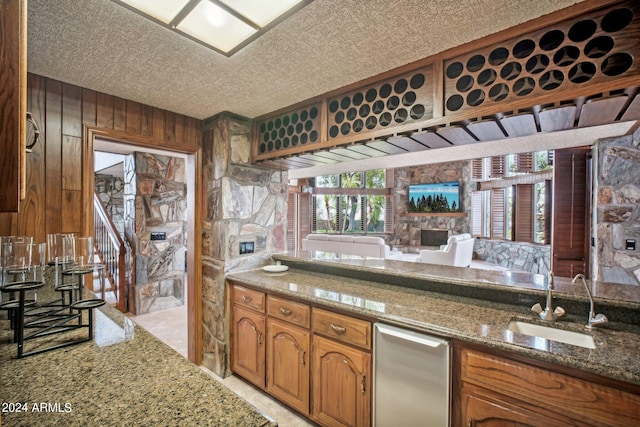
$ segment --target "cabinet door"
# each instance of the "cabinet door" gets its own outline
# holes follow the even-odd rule
[[[21,194],[24,190],[25,164],[26,89],[26,80],[27,76],[26,65],[26,21],[27,17],[26,0],[2,0],[0,18],[0,80],[2,89],[0,91],[0,136],[0,169],[2,173],[2,185],[0,185],[0,212],[18,212]]]
[[[313,336],[313,371],[312,418],[324,426],[369,426],[371,422],[371,395],[370,391],[371,383],[371,358],[370,354],[319,336]]]
[[[301,328],[274,319],[268,318],[267,361],[267,391],[288,405],[306,415],[309,413],[309,362],[310,332]]]
[[[265,347],[264,342],[265,320],[265,316],[260,314],[234,305],[233,314],[233,332],[232,351],[231,370],[244,378],[260,387],[264,387],[265,383]]]

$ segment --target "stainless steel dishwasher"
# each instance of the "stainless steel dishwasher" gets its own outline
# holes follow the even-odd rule
[[[375,323],[374,328],[373,427],[444,427],[449,425],[450,391],[450,348],[448,340],[419,333],[380,323]]]

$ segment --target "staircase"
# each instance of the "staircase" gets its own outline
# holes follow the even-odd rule
[[[120,236],[111,218],[106,211],[98,195],[94,192],[94,243],[96,256],[104,267],[105,293],[101,297],[115,305],[122,312],[128,312],[128,297],[130,285],[135,282],[135,255],[129,243]],[[94,276],[94,287],[99,284],[99,277]]]

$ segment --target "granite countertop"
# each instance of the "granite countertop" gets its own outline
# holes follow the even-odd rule
[[[520,296],[517,304],[492,301],[474,296],[473,292],[467,292],[468,296],[437,291],[398,286],[386,283],[394,277],[400,277],[405,284],[410,281],[443,284],[452,287],[459,279],[466,290],[483,287],[484,291],[503,294],[505,288],[496,283],[500,280],[477,281],[477,277],[489,272],[471,272],[467,269],[452,268],[459,275],[474,276],[473,280],[462,280],[450,271],[438,269],[420,270],[411,263],[402,262],[406,268],[401,274],[402,265],[396,265],[397,261],[373,260],[350,260],[346,264],[336,265],[334,261],[317,261],[303,257],[278,254],[272,257],[291,267],[287,272],[269,273],[260,269],[229,274],[227,278],[267,291],[346,311],[394,325],[408,327],[441,336],[486,346],[640,385],[640,366],[637,362],[637,355],[640,351],[640,326],[614,321],[587,332],[584,327],[588,311],[574,313],[568,310],[567,315],[555,323],[554,327],[592,334],[596,343],[596,349],[589,349],[511,332],[506,328],[512,319],[536,321],[530,310],[532,298],[544,305],[544,292],[536,289],[535,283],[530,284],[531,295]]]
[[[95,310],[95,337],[93,341],[22,358],[16,359],[16,344],[11,342],[12,335],[7,320],[0,320],[0,405],[0,425],[9,427],[20,426],[85,426],[89,425],[112,426],[134,425],[147,426],[209,425],[214,426],[276,426],[275,422],[146,331],[138,326],[113,307],[106,305]],[[48,342],[86,333],[85,329],[47,337]],[[25,342],[25,351],[34,350],[43,338]],[[44,298],[42,291],[38,299]]]

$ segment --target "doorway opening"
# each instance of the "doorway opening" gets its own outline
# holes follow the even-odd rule
[[[96,185],[108,183],[118,190],[115,199],[121,198],[122,207],[112,209],[120,217],[126,234],[127,227],[135,228],[136,215],[145,222],[145,229],[133,244],[138,259],[131,268],[136,274],[135,285],[128,288],[127,303],[129,315],[136,323],[156,336],[194,363],[201,364],[201,309],[199,305],[201,290],[198,260],[200,243],[198,213],[199,193],[197,188],[200,171],[200,149],[192,152],[157,148],[147,140],[138,141],[135,136],[129,137],[118,132],[112,135],[104,129],[87,128],[84,160],[89,166],[104,153],[111,153],[124,159],[122,166],[102,164],[96,172],[85,174],[87,185],[84,194],[87,211],[93,213],[90,205]],[[145,181],[143,192],[147,201],[136,208],[135,196],[123,188],[131,183],[131,165],[126,166],[127,158],[137,160],[141,167],[138,173],[138,181]],[[102,172],[118,171],[122,167],[121,178],[111,178]],[[92,213],[86,220],[86,227],[89,231],[94,223]],[[153,175],[153,170],[160,171],[161,178]],[[101,196],[107,199],[112,195],[106,194]]]

